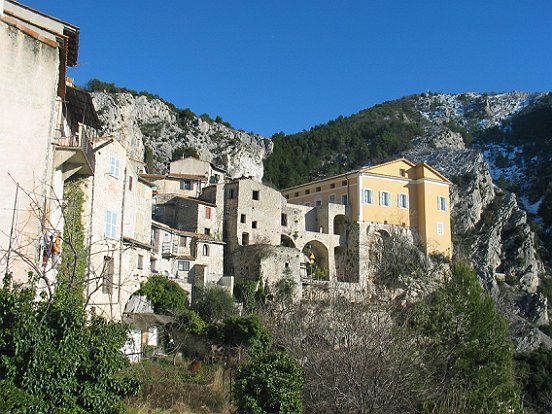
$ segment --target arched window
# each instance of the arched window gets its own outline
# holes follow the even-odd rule
[[[205,244],[203,246],[203,256],[209,256],[209,246]]]

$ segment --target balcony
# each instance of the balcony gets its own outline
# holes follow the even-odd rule
[[[77,175],[83,177],[87,177],[94,174],[95,164],[95,158],[93,149],[90,142],[93,135],[84,124],[79,124],[78,132],[69,136],[57,138],[54,141],[55,152],[54,161],[54,167],[63,169],[63,181],[67,180],[70,176]]]

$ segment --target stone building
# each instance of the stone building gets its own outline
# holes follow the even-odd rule
[[[426,163],[415,164],[405,159],[399,159],[382,164],[362,168],[358,170],[285,189],[281,192],[290,203],[319,207],[329,204],[339,203],[350,207],[349,219],[357,223],[387,225],[407,228],[415,231],[423,244],[426,254],[442,254],[450,258],[452,251],[449,193],[451,182]]]
[[[141,282],[145,281],[150,273],[151,249],[151,220],[153,185],[139,176],[135,170],[135,166],[127,156],[126,150],[115,139],[103,138],[95,141],[96,174],[87,179],[83,185],[85,192],[85,200],[83,210],[83,221],[90,253],[88,268],[88,281],[86,291],[87,305],[98,313],[120,321],[124,309],[131,295],[139,289]]]
[[[179,230],[157,221],[152,221],[152,238],[151,273],[164,275],[179,284],[189,294],[187,298],[191,300],[194,288],[203,288],[213,285],[225,286],[231,293],[233,286],[233,278],[223,276],[223,258],[224,242],[215,239],[211,236],[199,233]]]
[[[3,204],[0,210],[0,264],[2,272],[13,273],[15,280],[24,281],[29,271],[41,277],[42,282],[54,287],[60,250],[52,247],[63,232],[63,215],[61,209],[64,198],[64,182],[73,176],[87,177],[94,174],[94,156],[90,143],[100,125],[88,94],[74,89],[66,79],[67,66],[76,66],[79,46],[79,28],[14,1],[7,0],[0,2],[0,78],[0,146],[0,198]]]

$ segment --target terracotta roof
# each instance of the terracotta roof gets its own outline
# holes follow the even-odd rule
[[[393,160],[390,161],[375,165],[366,166],[361,168],[360,170],[361,172],[368,171],[372,169],[377,168],[395,163],[399,162],[403,162],[407,163],[411,167],[415,167],[415,164],[409,160],[405,158],[401,158]]]
[[[184,174],[174,173],[170,173],[166,176],[169,178],[186,179],[200,180],[207,181],[207,178],[203,175]]]
[[[146,179],[161,179],[165,178],[165,175],[159,174],[152,174],[144,173],[139,173],[138,175]]]
[[[137,245],[139,247],[143,248],[147,250],[151,250],[153,247],[153,246],[147,243],[128,237],[123,237],[123,242],[129,244]]]
[[[161,204],[169,204],[178,200],[190,201],[191,202],[217,208],[216,204],[211,203],[194,197],[188,197],[175,194],[172,198]]]

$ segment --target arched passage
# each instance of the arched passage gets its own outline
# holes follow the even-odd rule
[[[288,236],[284,234],[282,234],[281,237],[281,241],[280,245],[286,247],[291,247],[295,248],[296,247],[294,242],[291,237]]]
[[[325,280],[329,279],[329,265],[328,250],[326,246],[320,242],[315,240],[313,240],[306,243],[302,250],[303,254],[304,254],[307,267],[307,276]]]
[[[343,215],[337,215],[334,217],[333,224],[334,234],[341,235],[345,233],[348,222],[347,216]]]

